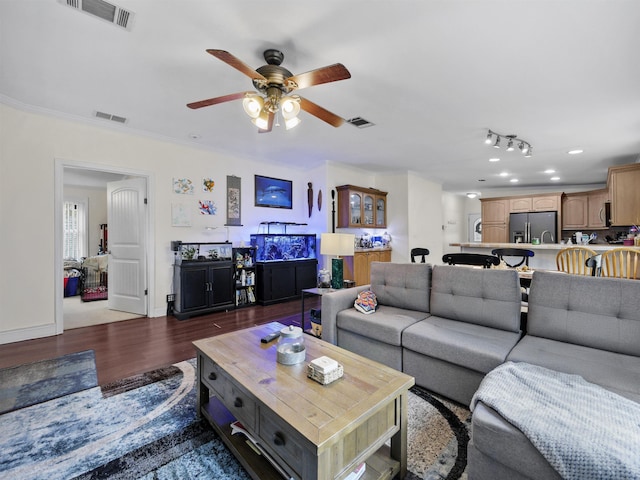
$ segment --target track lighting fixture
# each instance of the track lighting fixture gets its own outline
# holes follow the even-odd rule
[[[516,135],[505,135],[497,133],[489,129],[485,141],[486,144],[491,144],[493,141],[493,147],[498,149],[501,148],[500,143],[502,138],[507,139],[507,146],[506,150],[510,152],[515,150],[515,145],[517,144],[519,150],[528,158],[532,156],[532,147],[530,143],[522,139],[518,139]]]

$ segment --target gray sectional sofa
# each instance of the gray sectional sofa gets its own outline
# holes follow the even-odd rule
[[[543,272],[534,273],[529,295],[527,332],[520,331],[521,294],[517,272],[511,270],[475,269],[443,265],[372,263],[371,285],[339,291],[322,296],[323,339],[408,373],[416,378],[416,384],[464,404],[468,405],[486,374],[506,362],[523,362],[560,372],[575,374],[635,402],[640,402],[640,281],[601,278]],[[557,479],[559,475],[522,432],[487,405],[480,401],[474,405],[468,467],[468,479]],[[375,314],[365,315],[354,310],[353,304],[359,292],[369,288],[377,295],[379,307]]]
[[[517,272],[511,270],[471,269],[452,266],[432,266],[428,264],[399,264],[384,262],[373,262],[371,268],[371,286],[342,290],[322,296],[323,339],[414,376],[417,384],[462,403],[468,404],[485,374],[496,366],[502,363],[521,336],[520,325],[521,294]],[[375,314],[365,315],[352,308],[358,292],[370,288],[377,296],[378,308]]]

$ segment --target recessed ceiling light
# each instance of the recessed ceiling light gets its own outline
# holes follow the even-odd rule
[[[583,153],[583,150],[581,149],[574,149],[567,152],[568,154],[573,155]]]
[[[511,184],[512,183],[516,183],[520,181],[516,178],[514,178],[510,179]]]
[[[560,180],[560,177],[556,176],[552,177],[549,179],[552,181],[556,181]]]
[[[499,175],[499,176],[504,177],[509,176],[509,173],[507,172],[501,172]]]
[[[492,162],[496,162],[500,161],[500,158],[490,158],[489,161]]]
[[[189,133],[189,138],[193,140],[197,140],[201,138],[201,135],[193,133],[191,133],[190,135]]]
[[[551,174],[555,173],[555,170],[553,169],[548,169],[543,172],[546,174]]]

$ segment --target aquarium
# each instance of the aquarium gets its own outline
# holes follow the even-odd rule
[[[186,243],[179,241],[172,241],[172,250],[177,253],[175,260],[177,264],[193,261],[230,261],[232,258],[232,244],[228,242]]]
[[[312,259],[316,259],[316,234],[252,234],[250,238],[251,245],[257,247],[256,256],[256,261],[261,262],[282,261]]]

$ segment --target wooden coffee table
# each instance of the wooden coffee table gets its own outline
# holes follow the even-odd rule
[[[410,376],[311,336],[304,336],[307,361],[290,367],[276,362],[276,340],[266,345],[259,341],[265,335],[284,327],[278,323],[271,323],[194,342],[197,351],[198,387],[198,413],[205,416],[253,479],[282,479],[281,474],[261,455],[256,454],[243,435],[231,435],[230,423],[238,419],[288,477],[307,480],[323,479],[343,479],[364,461],[367,465],[364,479],[404,478],[407,468],[407,394],[415,379]],[[322,356],[330,356],[344,367],[344,376],[326,386],[307,378],[306,369],[309,361]]]

